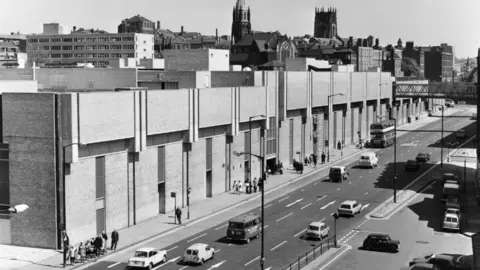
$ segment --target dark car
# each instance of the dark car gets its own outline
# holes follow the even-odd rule
[[[470,269],[468,265],[464,261],[464,256],[460,255],[440,254],[432,254],[424,257],[416,258],[411,261],[409,265],[411,266],[420,263],[426,263],[431,264],[436,266],[442,270],[457,270]]]
[[[456,133],[456,138],[459,139],[466,139],[467,137],[467,131],[462,129],[460,131],[459,129]]]
[[[416,158],[416,161],[419,162],[426,162],[430,161],[430,154],[428,153],[419,153]]]
[[[442,178],[442,184],[445,184],[446,182],[450,182],[458,184],[458,176],[452,173],[445,173]]]
[[[396,240],[392,240],[389,235],[385,234],[369,234],[363,243],[363,248],[367,250],[374,250],[383,251],[394,252],[398,252],[400,243],[400,241]]]
[[[434,265],[427,263],[418,263],[409,267],[408,270],[441,270],[440,268]]]
[[[420,168],[420,164],[415,160],[408,160],[405,165],[405,167],[404,165],[405,171],[415,171],[419,169]]]

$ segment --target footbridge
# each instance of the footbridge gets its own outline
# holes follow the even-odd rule
[[[399,81],[393,82],[393,92],[394,98],[428,98],[451,99],[457,101],[477,101],[477,87],[475,83],[465,83],[461,82],[455,83],[444,83],[430,82],[426,80],[418,80],[416,81]]]

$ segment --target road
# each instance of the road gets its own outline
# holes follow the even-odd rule
[[[331,215],[344,200],[356,200],[364,205],[364,211],[372,210],[382,202],[392,195],[393,163],[393,147],[389,147],[378,152],[380,160],[379,167],[372,169],[355,168],[355,163],[350,164],[350,179],[342,183],[331,183],[325,180],[325,171],[313,176],[316,181],[305,186],[294,190],[282,197],[266,204],[265,217],[265,268],[279,269],[294,260],[300,255],[311,249],[315,242],[302,239],[303,232],[308,224],[315,220],[323,220],[329,224],[333,223]],[[160,265],[157,269],[188,269],[192,267],[181,264],[180,260],[186,248],[195,243],[206,243],[215,247],[216,251],[215,259],[195,268],[200,269],[259,269],[260,241],[254,240],[248,244],[236,244],[225,242],[226,228],[226,221],[213,226],[204,227],[194,235],[185,239],[177,236],[176,241],[166,247],[164,239],[153,240],[145,245],[167,249],[170,262],[164,265]],[[441,121],[437,121],[424,126],[420,132],[411,132],[398,139],[397,156],[397,171],[398,175],[397,188],[400,189],[416,178],[440,159],[440,148],[432,147],[440,138]],[[127,259],[134,252],[132,250],[113,255],[109,260],[92,265],[87,269],[107,269],[114,270],[125,269]],[[419,172],[403,172],[403,163],[408,159],[414,158],[418,152],[431,152],[432,158],[431,164],[424,164]],[[337,223],[338,240],[366,220],[363,214],[352,218],[341,218]],[[445,118],[445,130],[457,130],[474,122],[468,118],[471,112],[460,112],[453,117]],[[261,213],[258,207],[245,213]],[[475,133],[473,125],[469,127],[469,134]]]

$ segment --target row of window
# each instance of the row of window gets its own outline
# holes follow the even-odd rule
[[[107,36],[103,37],[77,37],[73,38],[69,37],[61,38],[60,37],[54,38],[32,38],[28,39],[28,43],[67,43],[76,42],[74,43],[83,42],[117,42],[134,41],[134,40],[138,41],[138,37],[130,36]]]
[[[53,54],[49,54],[49,58],[53,58],[57,59],[62,58],[110,58],[134,58],[134,57],[138,58],[138,53],[134,54],[134,53],[86,53],[62,53],[64,54],[58,53],[51,53]]]
[[[34,50],[42,50],[63,51],[69,51],[73,50],[77,51],[82,50],[131,50],[138,49],[138,45],[128,44],[124,44],[126,45],[77,45],[73,46],[71,45],[67,45],[63,46],[57,45],[48,46],[48,45],[36,47],[32,46],[29,47],[29,49]],[[152,45],[152,50],[154,49]]]

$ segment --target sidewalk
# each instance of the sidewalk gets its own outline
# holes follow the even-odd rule
[[[136,225],[119,231],[120,237],[116,252],[157,236],[175,230],[180,230],[184,227],[174,224],[174,213],[170,212],[148,220]],[[231,193],[224,193],[216,195],[212,198],[207,199],[190,206],[190,219],[186,219],[187,213],[187,209],[183,207],[182,211],[184,219],[183,225],[199,222],[223,210],[235,207],[244,202],[251,200],[260,196],[259,192],[252,194],[243,194],[239,195]],[[337,150],[331,152],[330,158],[330,162],[325,165],[318,165],[316,169],[308,166],[305,166],[303,175],[291,170],[286,169],[283,175],[271,175],[266,182],[265,192],[268,193],[285,186],[292,182],[300,180],[331,164],[367,149],[358,149],[353,145],[344,147],[343,151]],[[57,251],[54,256],[34,262],[28,254],[29,248],[22,248],[26,250],[24,253],[24,261],[29,261],[33,264],[27,266],[23,265],[16,268],[7,268],[11,269],[36,270],[42,269],[61,268],[63,263],[63,254]],[[402,125],[401,128],[407,131],[397,135],[400,136],[410,131],[440,119],[435,117],[430,117],[408,124]],[[4,247],[0,246],[0,269],[2,269],[2,261],[10,259],[2,256]],[[68,264],[66,269],[71,269],[78,268],[85,265],[85,263],[72,266]],[[113,253],[111,250],[107,255]],[[456,109],[452,109],[448,111],[453,111]]]

